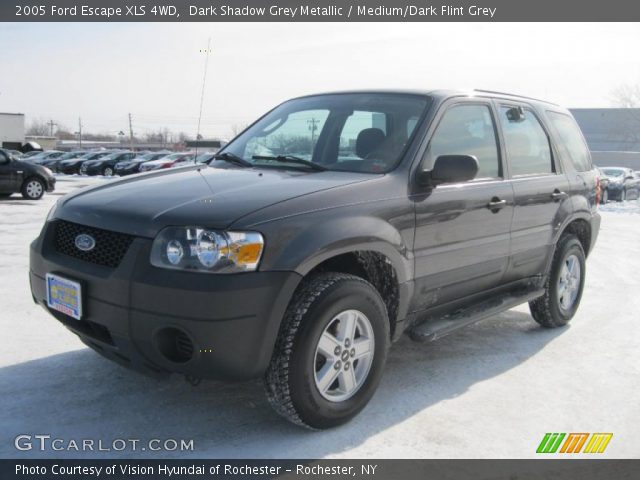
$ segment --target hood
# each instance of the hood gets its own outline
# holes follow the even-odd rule
[[[297,197],[370,179],[372,175],[343,172],[308,172],[304,171],[195,167],[165,170],[107,183],[99,186],[81,190],[62,199],[55,216],[75,223],[152,238],[163,228],[170,225],[189,225],[223,229],[242,217],[274,204]]]

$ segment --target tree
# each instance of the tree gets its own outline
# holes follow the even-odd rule
[[[26,135],[33,136],[50,136],[50,125],[45,120],[41,119],[33,119],[30,123],[26,130]]]
[[[624,108],[636,108],[640,107],[640,84],[633,85],[627,84],[622,84],[611,91],[611,99],[614,106]]]

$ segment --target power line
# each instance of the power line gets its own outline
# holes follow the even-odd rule
[[[201,139],[200,132],[201,123],[203,106],[204,96],[206,81],[208,66],[210,47],[211,38],[209,36],[208,40],[205,61],[205,65],[204,70],[202,87],[201,94],[199,114],[198,119],[196,139],[195,147],[194,164],[198,155],[198,143]]]

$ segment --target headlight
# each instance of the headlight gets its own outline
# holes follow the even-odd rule
[[[263,251],[264,241],[262,235],[256,232],[233,232],[209,230],[199,227],[168,227],[161,231],[153,242],[150,260],[153,266],[164,268],[215,273],[233,273],[257,270],[258,265]]]

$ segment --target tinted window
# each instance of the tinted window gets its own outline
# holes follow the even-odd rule
[[[458,154],[475,156],[478,160],[479,166],[479,171],[476,178],[494,178],[500,176],[499,156],[494,123],[489,107],[485,105],[458,105],[448,109],[443,116],[431,140],[428,154],[430,165],[441,155],[451,155]]]
[[[500,117],[505,139],[505,144],[511,167],[512,176],[552,173],[553,171],[551,150],[548,138],[539,121],[530,110],[524,110],[523,115],[519,116],[510,114],[511,107],[502,107]]]
[[[554,112],[547,112],[551,122],[556,129],[559,136],[564,146],[568,152],[574,166],[577,171],[586,171],[591,170],[592,166],[591,161],[590,154],[579,128],[573,119],[567,115]]]
[[[354,111],[346,120],[342,129],[339,140],[339,145],[338,162],[346,160],[360,160],[357,150],[357,141],[358,137],[363,130],[367,130],[371,131],[375,129],[382,138],[387,134],[386,129],[387,119],[385,114],[380,112],[362,111]]]

